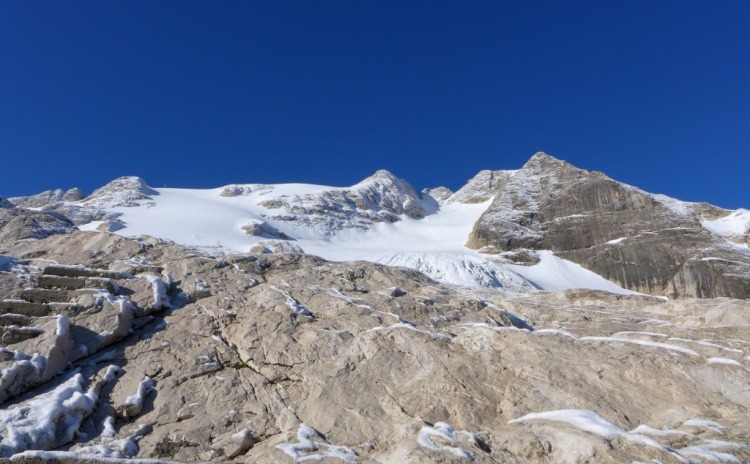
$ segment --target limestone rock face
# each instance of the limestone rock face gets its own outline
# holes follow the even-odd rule
[[[57,449],[55,457],[73,462],[101,458],[145,458],[184,462],[290,463],[299,461],[409,463],[453,462],[560,463],[685,462],[714,452],[727,462],[749,460],[747,406],[750,402],[750,302],[725,298],[672,300],[589,291],[516,295],[485,289],[444,286],[415,271],[363,262],[334,263],[302,253],[247,254],[207,257],[171,243],[147,238],[135,240],[98,232],[74,232],[28,242],[0,243],[0,254],[15,263],[0,270],[0,300],[20,309],[33,301],[47,312],[0,314],[1,366],[0,458],[31,450]],[[45,434],[29,435],[25,425],[33,418]],[[33,463],[36,458],[28,454],[17,462]],[[41,414],[55,404],[54,414]]]
[[[259,204],[272,210],[269,219],[287,222],[317,231],[330,236],[346,229],[355,229],[368,230],[374,223],[387,222],[396,222],[400,220],[399,215],[406,215],[417,220],[424,217],[427,212],[418,194],[410,184],[385,170],[379,170],[373,175],[350,187],[327,190],[301,195],[290,195],[276,196]],[[233,196],[258,192],[261,187],[252,185],[247,187],[230,186],[222,192],[222,196]],[[280,210],[277,214],[274,210]]]
[[[151,200],[151,195],[158,195],[158,192],[150,188],[142,178],[134,176],[125,176],[114,180],[102,187],[96,190],[82,201],[84,205],[91,207],[137,206],[142,203]]]
[[[55,213],[50,213],[33,211],[20,208],[2,208],[0,211],[0,243],[11,243],[22,240],[35,240],[45,238],[51,235],[69,233],[76,229],[75,225],[62,215]]]
[[[73,202],[82,200],[85,197],[79,188],[73,188],[66,191],[59,189],[45,191],[31,196],[9,198],[10,201],[17,206],[27,208],[40,208],[52,204],[60,202]]]
[[[470,183],[473,187],[451,201],[469,201],[486,199],[492,191],[495,196],[493,202],[476,223],[467,243],[469,247],[482,250],[547,249],[556,251],[559,256],[577,263],[626,288],[655,295],[748,298],[750,293],[750,252],[730,245],[701,226],[701,220],[722,215],[726,211],[703,204],[688,204],[657,195],[652,195],[613,180],[601,173],[586,171],[542,153],[537,153],[519,171],[506,171],[499,174],[485,170]]]
[[[449,189],[445,187],[440,186],[435,188],[427,189],[423,189],[422,193],[423,199],[428,196],[434,199],[437,203],[442,204],[452,196],[455,193]]]

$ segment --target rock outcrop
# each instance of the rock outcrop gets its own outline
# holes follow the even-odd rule
[[[104,458],[146,458],[185,462],[297,462],[301,461],[411,463],[453,462],[558,463],[684,462],[709,457],[735,463],[750,459],[748,409],[750,402],[749,346],[750,306],[743,300],[675,300],[584,291],[511,296],[497,291],[443,286],[414,271],[362,262],[335,263],[301,253],[248,254],[208,257],[154,238],[129,239],[110,234],[74,232],[34,241],[0,245],[0,255],[12,257],[14,264],[0,270],[0,299],[14,311],[0,316],[3,338],[1,391],[6,392],[0,415],[0,456],[31,464],[39,456],[79,462]]]
[[[53,204],[61,202],[73,202],[82,200],[85,197],[79,188],[73,188],[66,191],[59,189],[45,191],[31,196],[8,198],[16,206],[27,208],[41,208]]]
[[[268,215],[269,219],[298,224],[302,227],[314,230],[324,235],[331,236],[343,230],[350,229],[368,230],[374,223],[387,222],[396,222],[400,220],[399,215],[405,215],[417,219],[424,217],[427,211],[413,187],[406,181],[397,177],[385,170],[379,170],[373,175],[351,187],[326,190],[300,195],[287,195],[275,196],[259,203],[273,211]],[[249,186],[245,189],[237,186],[232,186],[222,192],[222,196],[235,196],[241,194],[247,194],[259,191],[260,186]],[[282,210],[278,214],[273,210]]]
[[[494,200],[475,225],[467,243],[469,247],[486,251],[525,249],[543,249],[556,251],[559,256],[577,263],[628,289],[651,294],[675,297],[719,297],[750,298],[750,251],[733,246],[703,227],[700,222],[729,212],[704,204],[689,204],[658,195],[653,195],[613,180],[601,173],[586,171],[542,153],[537,153],[519,171],[484,171],[448,200],[464,202],[483,201],[494,195]]]
[[[158,195],[157,191],[150,188],[142,178],[134,176],[125,176],[114,180],[102,187],[96,190],[90,195],[83,200],[82,204],[91,207],[105,207],[109,208],[113,207],[122,206],[131,207],[146,203],[151,200],[153,195]]]
[[[11,243],[24,240],[38,240],[52,235],[68,233],[76,230],[75,225],[64,216],[57,213],[40,212],[19,208],[10,207],[8,208],[0,208],[0,244],[5,243]]]

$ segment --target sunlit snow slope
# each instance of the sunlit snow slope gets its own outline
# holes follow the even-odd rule
[[[275,237],[249,235],[242,227],[252,223],[262,223],[291,238],[290,242],[300,247],[306,252],[334,261],[363,260],[416,269],[442,282],[468,286],[497,287],[512,291],[520,291],[537,289],[560,290],[571,288],[589,288],[621,293],[632,293],[575,264],[558,258],[549,252],[539,252],[540,262],[532,266],[509,264],[498,257],[479,253],[464,246],[473,225],[490,203],[439,205],[433,201],[424,203],[425,217],[416,220],[403,213],[394,224],[388,221],[374,222],[367,228],[351,226],[332,235],[326,224],[308,220],[304,210],[298,213],[267,206],[269,200],[283,199],[292,203],[342,189],[304,184],[279,184],[246,189],[251,193],[234,196],[221,196],[226,188],[204,190],[188,189],[156,189],[151,201],[136,207],[117,206],[107,209],[118,214],[125,227],[115,232],[127,236],[149,235],[170,240],[211,253],[248,252],[253,245]],[[82,230],[94,230],[101,223],[94,222],[81,226]]]

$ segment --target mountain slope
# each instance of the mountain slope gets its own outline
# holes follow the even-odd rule
[[[235,184],[216,189],[153,189],[138,177],[119,178],[83,199],[58,191],[12,199],[20,205],[40,204],[41,212],[61,213],[84,230],[103,230],[127,236],[151,235],[193,247],[211,254],[235,252],[303,251],[338,261],[359,259],[410,267],[445,283],[497,287],[512,291],[539,289],[592,288],[626,293],[630,291],[673,297],[750,297],[750,253],[746,244],[750,219],[744,210],[733,212],[703,203],[687,203],[661,195],[655,195],[613,180],[601,173],[589,172],[539,152],[518,170],[482,171],[455,193],[445,188],[425,189],[421,198],[409,183],[383,170],[351,187],[333,187],[303,184]]]
[[[639,292],[676,297],[692,296],[703,297],[726,296],[740,298],[750,298],[750,251],[729,242],[701,225],[701,219],[731,213],[709,205],[684,203],[661,195],[653,195],[613,180],[600,173],[586,171],[542,153],[537,153],[519,170],[494,176],[493,201],[476,223],[467,243],[469,247],[488,252],[522,249],[551,250],[561,257],[573,261],[622,286]],[[715,220],[703,224],[721,224]]]

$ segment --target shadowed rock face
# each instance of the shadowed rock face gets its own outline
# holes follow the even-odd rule
[[[750,297],[750,253],[712,234],[701,226],[700,220],[718,217],[729,212],[706,204],[688,204],[645,192],[610,179],[602,173],[586,171],[542,153],[537,153],[520,170],[495,172],[491,189],[484,189],[496,198],[476,223],[467,243],[469,247],[486,251],[524,248],[554,250],[562,257],[578,263],[626,288],[646,293],[679,297]]]

